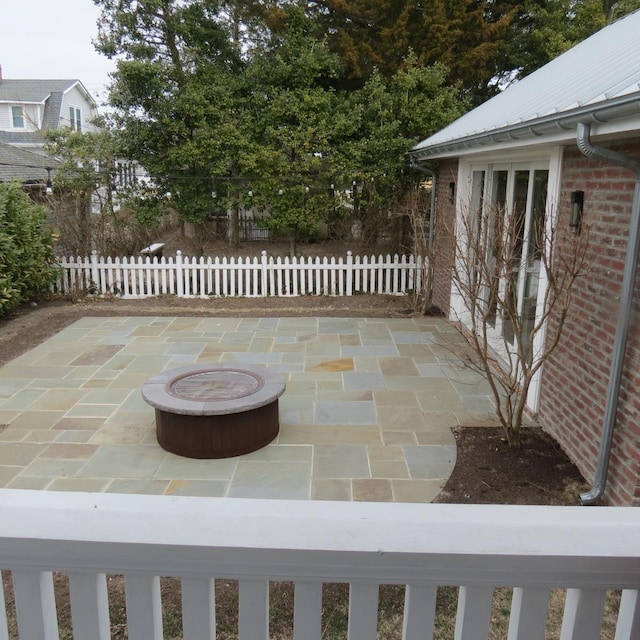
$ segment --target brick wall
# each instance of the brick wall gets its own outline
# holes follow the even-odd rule
[[[584,190],[584,225],[589,227],[590,243],[587,258],[589,273],[576,283],[572,306],[559,347],[544,369],[540,410],[541,423],[558,441],[589,481],[594,477],[602,428],[608,379],[615,332],[635,181],[633,172],[582,155],[576,147],[565,150],[562,188],[559,209],[559,226],[567,228],[571,191]],[[640,273],[636,282],[634,311],[627,348],[618,412],[618,422],[615,433],[605,499],[608,503],[640,506]],[[609,146],[640,159],[640,141],[633,144]]]
[[[450,306],[451,278],[455,245],[455,203],[451,201],[450,183],[456,183],[455,188],[457,188],[458,160],[441,160],[438,170],[438,177],[436,187],[436,216],[434,232],[434,247],[431,258],[433,267],[432,298],[432,306],[444,314],[448,316]]]

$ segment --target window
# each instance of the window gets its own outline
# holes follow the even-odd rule
[[[82,118],[81,109],[76,107],[71,106],[69,111],[70,113],[70,126],[73,131],[82,131]]]
[[[12,120],[12,124],[13,128],[18,128],[22,129],[25,128],[25,122],[23,108],[20,106],[12,106],[11,108]]]

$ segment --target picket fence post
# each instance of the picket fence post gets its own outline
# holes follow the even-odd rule
[[[183,264],[183,260],[182,253],[179,249],[176,253],[176,295],[180,297],[184,296],[184,283]]]
[[[268,294],[268,270],[267,251],[263,250],[261,254],[261,296],[265,298]]]

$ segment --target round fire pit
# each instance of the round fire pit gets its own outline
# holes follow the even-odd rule
[[[284,392],[286,384],[282,376],[265,368],[252,365],[225,365],[206,364],[188,366],[163,372],[148,379],[143,386],[142,395],[145,401],[155,408],[157,440],[165,450],[185,457],[207,459],[242,455],[264,447],[276,437],[279,431],[278,399]]]

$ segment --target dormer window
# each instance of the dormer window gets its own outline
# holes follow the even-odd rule
[[[20,129],[25,129],[25,121],[23,109],[21,106],[12,106],[11,109],[12,120],[12,124],[13,128]]]
[[[78,132],[82,131],[82,116],[81,109],[76,107],[70,106],[70,126],[72,131],[78,131]]]

